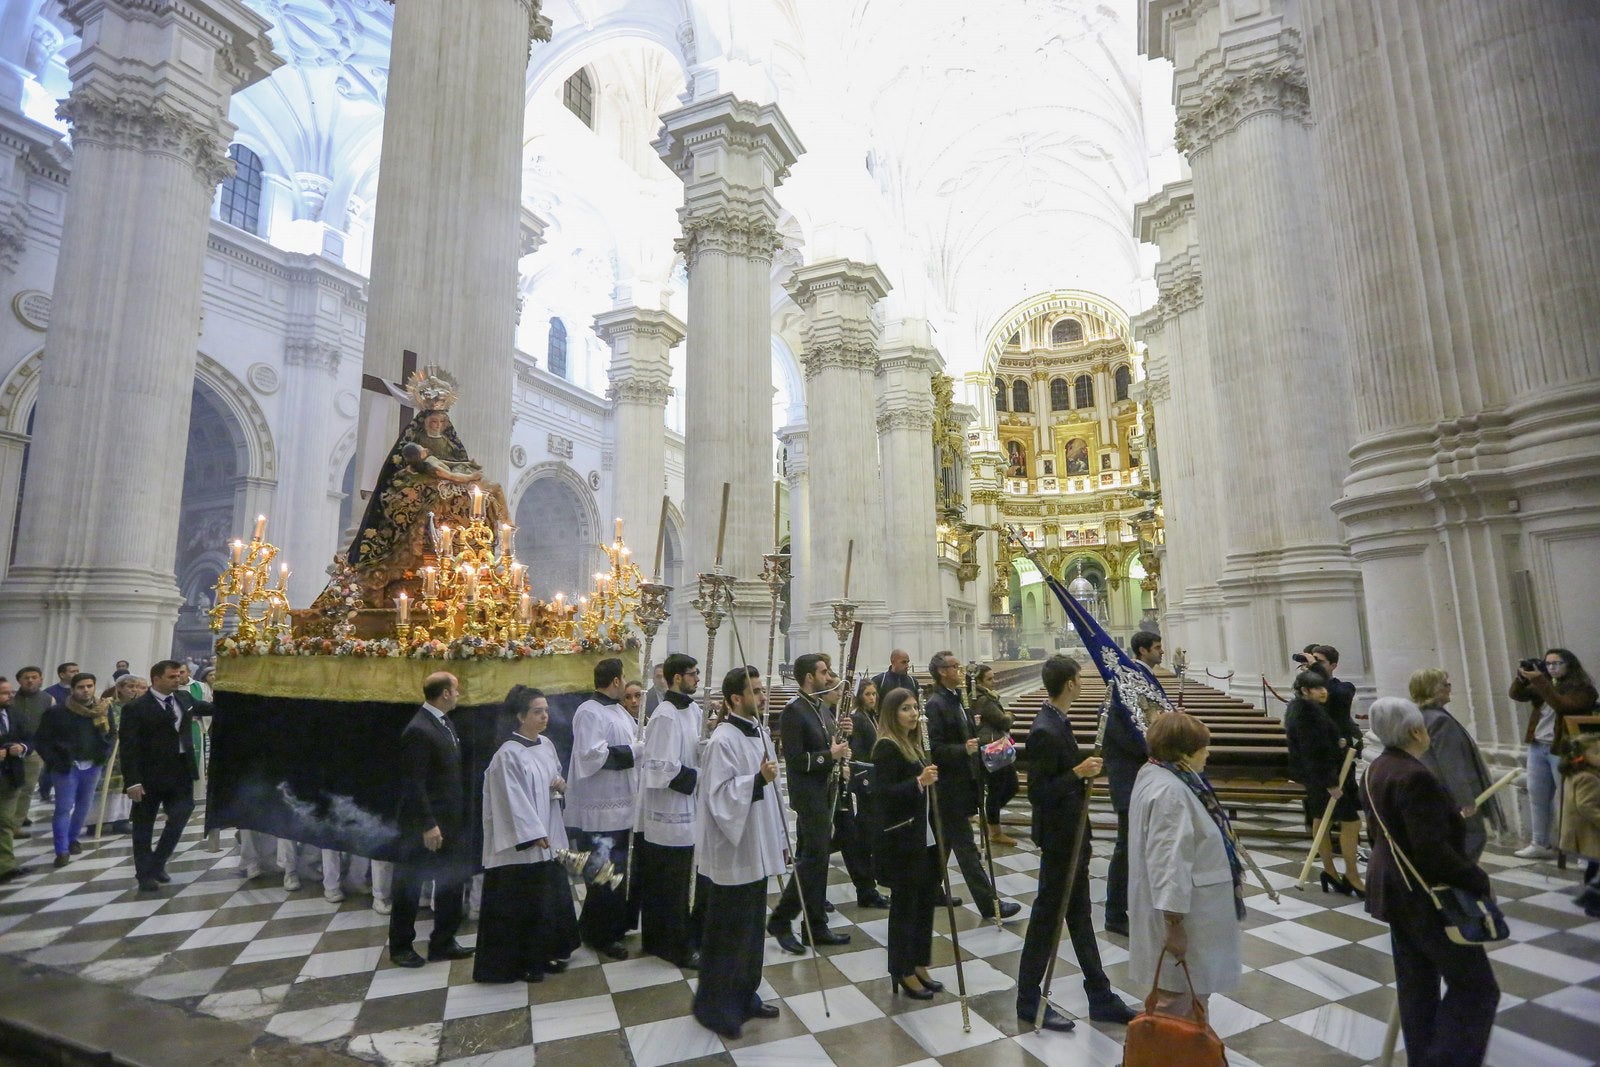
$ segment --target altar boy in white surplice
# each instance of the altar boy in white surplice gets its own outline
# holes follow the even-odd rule
[[[709,742],[701,765],[697,865],[705,892],[708,921],[702,933],[700,980],[694,1000],[693,1015],[702,1025],[724,1037],[738,1037],[746,1020],[777,1018],[779,1007],[761,1002],[757,992],[762,972],[767,879],[785,872],[781,802],[775,782],[778,769],[767,737],[756,722],[762,713],[762,682],[754,667],[740,667],[728,673],[723,682],[724,713]]]
[[[625,688],[621,658],[605,658],[594,665],[594,693],[575,710],[566,819],[577,848],[595,853],[599,862],[610,860],[618,870],[624,870],[638,799],[639,773],[634,764],[644,747],[636,738],[637,723],[620,702]],[[582,942],[613,959],[626,959],[629,953],[622,941],[632,922],[624,890],[593,884],[587,890],[579,923]]]
[[[566,787],[553,743],[542,736],[549,722],[548,702],[541,691],[517,685],[507,694],[504,709],[516,729],[496,752],[485,773],[483,800],[483,863],[485,870],[479,928],[481,934],[474,965],[475,982],[541,982],[545,973],[565,971],[565,960],[579,945],[577,921],[566,868],[555,858],[555,851],[568,846],[560,799]]]
[[[631,895],[639,909],[643,950],[684,968],[696,970],[704,909],[702,896],[692,917],[689,901],[693,862],[697,791],[704,712],[691,696],[698,688],[700,676],[695,658],[674,652],[663,663],[669,686],[646,726],[641,764],[641,816],[635,861],[636,883]]]

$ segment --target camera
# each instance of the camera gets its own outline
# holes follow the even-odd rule
[[[1537,671],[1548,674],[1548,668],[1546,662],[1541,658],[1527,658],[1520,661],[1520,669],[1527,671]]]
[[[1310,654],[1302,652],[1296,652],[1290,657],[1294,662],[1308,666],[1314,664],[1314,657]]]

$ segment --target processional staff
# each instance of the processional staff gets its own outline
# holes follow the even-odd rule
[[[638,584],[640,599],[633,616],[644,634],[643,654],[645,671],[651,671],[653,642],[661,624],[670,617],[669,603],[672,587],[660,583],[667,514],[670,498],[664,494],[662,501],[652,582]],[[631,893],[636,849],[630,838],[624,879]],[[641,829],[644,789],[639,788],[636,798],[632,832],[637,835]],[[636,727],[636,742],[642,742],[649,715],[648,707],[642,703]]]

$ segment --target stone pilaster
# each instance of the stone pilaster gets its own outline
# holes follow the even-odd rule
[[[407,0],[396,5],[374,232],[369,306],[363,372],[390,382],[400,379],[404,351],[416,351],[420,364],[438,363],[459,381],[460,399],[450,414],[464,444],[492,481],[505,482],[510,470],[513,359],[517,306],[517,265],[522,244],[521,180],[525,77],[531,39],[549,40],[551,26],[539,13],[540,0],[486,0],[465,5],[454,0]],[[393,401],[364,390],[357,458],[357,489],[370,489],[394,436],[396,409]]]
[[[672,392],[670,352],[685,337],[685,325],[669,312],[629,306],[595,316],[595,333],[612,348],[608,395],[612,402],[612,448],[617,461],[613,479],[613,516],[623,519],[625,536],[634,553],[634,560],[650,579],[662,499],[665,489],[665,454],[664,411]]]
[[[64,11],[85,43],[69,66],[74,86],[60,113],[72,123],[73,171],[61,242],[16,560],[0,597],[0,638],[7,648],[103,666],[121,657],[144,663],[169,652],[179,599],[173,572],[200,310],[200,293],[210,203],[217,184],[232,171],[226,152],[234,127],[226,118],[231,93],[268,75],[281,61],[269,51],[268,24],[237,0],[77,0]],[[131,412],[132,418],[107,418],[112,411]]]
[[[685,399],[686,539],[685,582],[676,610],[690,620],[691,652],[701,656],[704,629],[693,616],[694,576],[713,569],[722,483],[732,486],[724,549],[723,571],[737,577],[736,612],[747,655],[756,656],[750,642],[767,631],[766,591],[758,579],[764,553],[771,551],[771,500],[776,446],[772,434],[770,279],[772,256],[782,245],[774,190],[804,149],[776,105],[757,106],[726,94],[696,101],[663,117],[664,128],[654,147],[685,184],[685,203],[680,213],[683,235],[676,245],[685,257],[689,277]],[[732,662],[734,655],[725,645],[718,662]],[[731,628],[724,624],[719,639],[732,642]]]
[[[1339,496],[1351,433],[1349,367],[1343,331],[1327,300],[1333,286],[1323,201],[1309,124],[1313,102],[1307,93],[1300,35],[1290,20],[1292,4],[1270,0],[1247,14],[1234,5],[1177,4],[1167,0],[1144,0],[1145,50],[1174,61],[1178,143],[1192,169],[1196,228],[1206,264],[1204,307],[1211,363],[1213,434],[1219,430],[1215,491],[1226,564],[1218,583],[1226,605],[1226,656],[1237,672],[1234,686],[1256,692],[1262,674],[1280,678],[1291,649],[1314,639],[1337,645],[1343,654],[1342,673],[1360,685],[1366,676],[1359,577],[1329,506]]]
[[[788,293],[806,315],[800,357],[806,378],[807,423],[811,430],[810,465],[813,490],[809,497],[810,570],[806,579],[810,628],[814,642],[827,628],[832,601],[843,595],[849,542],[854,541],[848,598],[858,605],[856,618],[864,624],[859,663],[887,663],[888,644],[882,488],[877,471],[873,400],[879,328],[872,309],[891,287],[877,266],[836,258],[797,268],[787,283]]]
[[[876,369],[878,453],[882,466],[883,527],[892,550],[887,552],[888,632],[891,646],[931,653],[945,641],[946,629],[936,539],[938,474],[933,445],[934,404],[931,379],[945,367],[935,347],[926,319],[901,319],[888,326],[880,346]]]
[[[1337,510],[1365,579],[1377,685],[1394,692],[1417,666],[1441,665],[1455,680],[1453,711],[1467,721],[1490,759],[1520,760],[1523,711],[1503,698],[1514,661],[1553,645],[1581,649],[1600,624],[1600,419],[1600,201],[1593,196],[1593,175],[1600,161],[1592,131],[1600,124],[1600,14],[1590,6],[1545,0],[1503,5],[1487,0],[1361,5],[1312,0],[1304,4],[1309,78],[1318,106],[1317,142],[1325,176],[1342,310],[1353,353],[1358,422],[1350,476]]]

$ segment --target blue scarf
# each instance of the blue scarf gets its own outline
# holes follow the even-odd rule
[[[1202,804],[1222,835],[1229,863],[1233,887],[1236,916],[1241,920],[1247,918],[1243,892],[1243,868],[1237,854],[1231,825],[1211,785],[1202,773],[1198,773],[1178,763],[1151,760],[1151,762],[1168,770],[1181,780]]]

